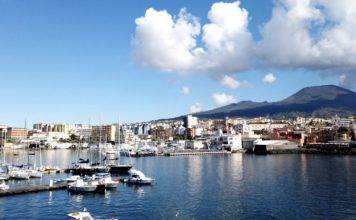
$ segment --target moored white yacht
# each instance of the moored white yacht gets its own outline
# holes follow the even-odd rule
[[[97,175],[97,176],[99,184],[103,184],[105,187],[106,188],[112,189],[117,188],[117,187],[119,183],[118,181],[113,180],[111,176],[109,175],[111,174],[104,173],[100,173],[98,174]]]
[[[97,186],[92,184],[87,183],[89,182],[84,182],[84,180],[83,179],[79,179],[74,182],[69,184],[68,186],[68,190],[72,192],[84,193],[87,192],[94,192],[97,188]]]
[[[138,170],[132,169],[128,172],[132,175],[128,178],[124,179],[124,182],[129,184],[144,185],[148,185],[153,183],[154,179],[149,177],[146,177],[143,172],[142,172]]]
[[[19,169],[13,169],[9,172],[9,176],[11,179],[20,180],[27,180],[31,177],[30,176],[25,170]]]
[[[30,178],[42,178],[42,172],[38,170],[34,169],[29,169],[25,170],[28,174]]]

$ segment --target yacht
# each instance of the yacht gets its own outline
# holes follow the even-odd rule
[[[34,169],[27,169],[29,170],[25,170],[28,174],[30,178],[42,178],[42,172],[38,170]]]
[[[111,174],[125,174],[129,173],[129,172],[132,167],[132,165],[130,164],[111,164],[113,165],[108,165],[109,169]]]
[[[129,184],[144,185],[151,185],[154,180],[153,178],[147,177],[143,174],[144,173],[138,170],[132,169],[130,171],[131,176],[128,178],[124,179],[124,182]]]
[[[14,169],[9,172],[9,176],[11,179],[20,180],[27,180],[31,177],[30,176],[25,170],[18,169]]]
[[[117,187],[119,183],[118,181],[113,180],[111,176],[109,175],[111,174],[103,173],[99,173],[97,174],[98,180],[99,183],[104,185],[106,189],[107,188],[112,189],[117,188]]]
[[[79,179],[74,182],[69,184],[68,187],[68,191],[73,192],[83,193],[88,192],[94,192],[97,188],[97,186],[92,184],[87,183],[89,182],[84,182],[84,180],[83,179]]]
[[[66,183],[64,182],[68,183],[72,183],[80,179],[81,177],[78,175],[74,175],[66,178],[58,179],[55,180],[56,183]]]
[[[0,191],[4,191],[9,189],[9,187],[5,182],[5,180],[0,180]]]
[[[78,212],[73,212],[68,214],[69,217],[73,220],[94,220],[94,219],[88,211],[84,208],[84,210],[80,212],[76,211]]]

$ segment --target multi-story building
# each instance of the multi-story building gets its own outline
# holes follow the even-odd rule
[[[8,126],[6,135],[8,140],[19,140],[27,138],[28,130],[25,128],[21,128],[9,127]]]
[[[117,137],[117,131],[116,133],[117,126],[115,125],[102,125],[98,126],[92,126],[91,133],[91,141],[96,142],[116,142],[118,138]]]
[[[198,118],[191,115],[187,115],[184,120],[184,126],[189,129],[190,128],[196,127],[198,124]]]

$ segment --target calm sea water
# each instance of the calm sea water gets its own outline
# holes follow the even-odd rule
[[[152,186],[134,187],[121,184],[116,191],[109,191],[104,194],[71,195],[64,190],[0,198],[0,219],[66,219],[66,214],[76,210],[82,210],[85,206],[95,218],[104,219],[114,218],[123,219],[294,219],[356,219],[356,157],[348,156],[296,155],[276,155],[260,156],[240,154],[226,155],[171,157],[157,157],[132,159],[136,168],[144,171],[147,175],[156,178],[156,183]],[[44,163],[55,165],[68,166],[73,160],[75,153],[69,150],[52,150],[43,152]],[[35,184],[31,182],[10,182],[14,186],[21,184]],[[52,176],[47,176],[38,181],[46,182],[50,178],[57,178]],[[14,162],[21,160],[21,153],[18,157]]]

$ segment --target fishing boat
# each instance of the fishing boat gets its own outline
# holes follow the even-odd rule
[[[132,175],[128,178],[124,179],[124,182],[129,184],[142,185],[149,185],[153,183],[154,179],[149,177],[146,177],[143,172],[139,171],[140,170],[131,169],[130,171],[130,175]]]
[[[90,192],[94,192],[97,188],[97,186],[84,181],[83,179],[79,179],[74,182],[69,184],[68,187],[68,191],[72,192],[83,193]]]
[[[9,187],[5,182],[5,180],[0,180],[0,191],[4,191],[9,189]]]
[[[70,213],[67,215],[73,220],[94,220],[94,219],[88,211],[84,208],[84,210],[82,211],[78,211]]]

